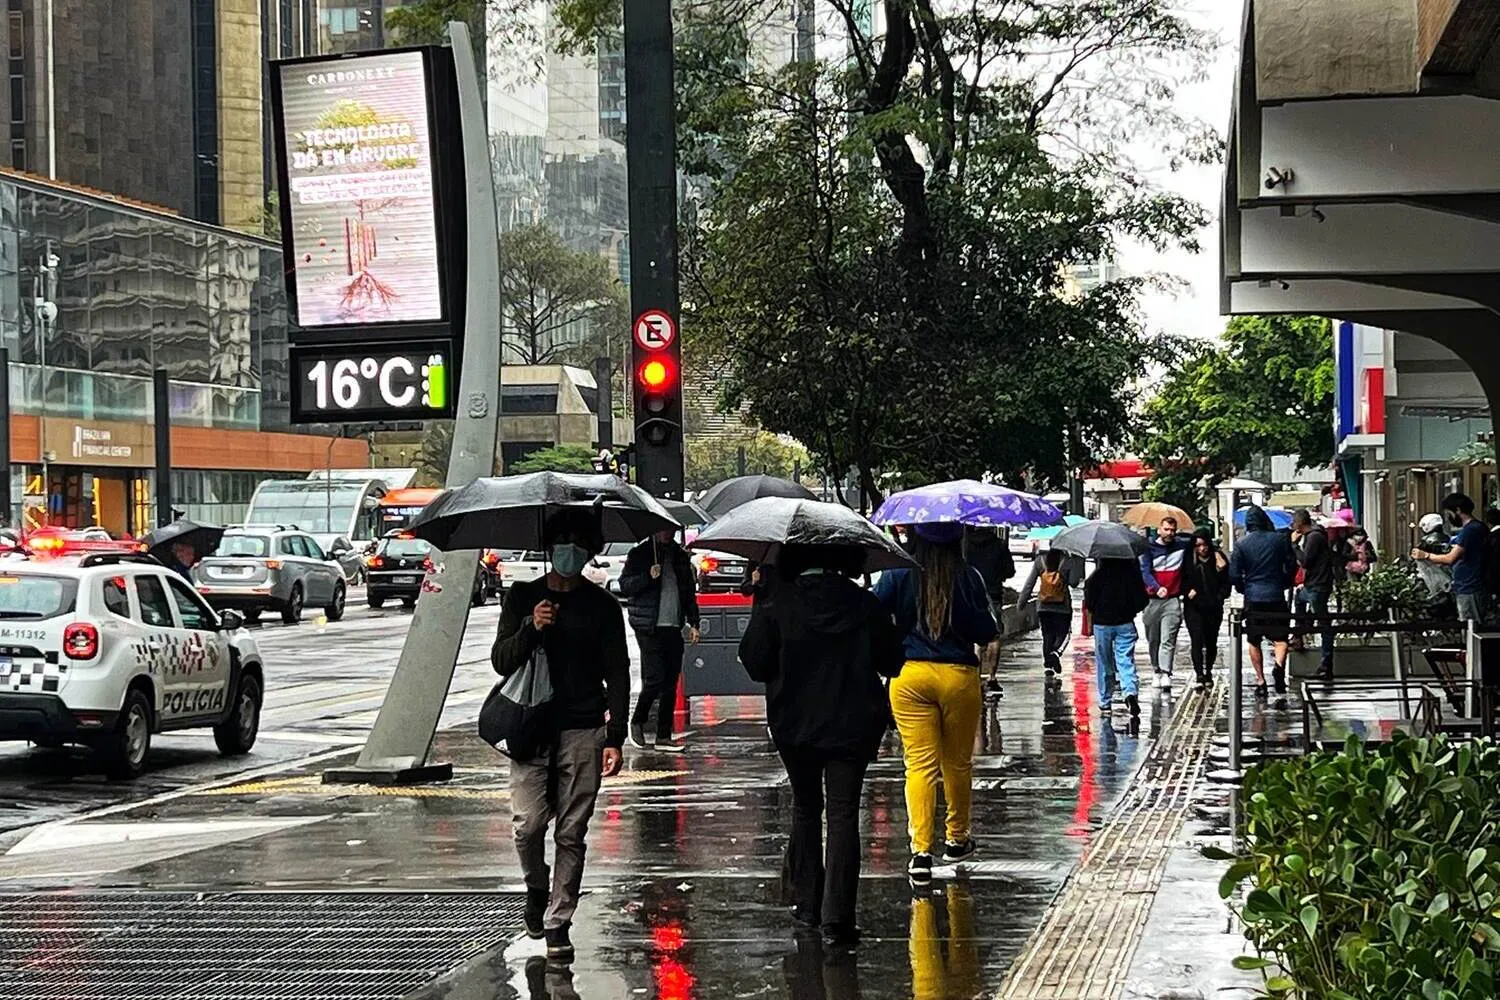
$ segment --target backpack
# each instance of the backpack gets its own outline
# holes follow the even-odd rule
[[[1059,571],[1042,571],[1039,580],[1040,584],[1038,596],[1039,603],[1048,604],[1065,603],[1069,601],[1069,594],[1063,573]]]

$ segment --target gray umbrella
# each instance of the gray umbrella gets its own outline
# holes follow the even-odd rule
[[[165,562],[171,555],[171,546],[182,542],[190,545],[199,557],[206,556],[214,551],[225,532],[224,526],[198,523],[187,519],[179,519],[167,525],[155,528],[141,539],[149,554]]]
[[[699,534],[690,547],[739,555],[758,563],[766,563],[773,547],[780,545],[822,545],[856,547],[866,552],[865,571],[912,567],[914,562],[892,539],[854,511],[840,505],[811,500],[777,497],[754,499],[735,508],[712,523]]]
[[[1135,559],[1147,552],[1149,547],[1146,539],[1127,526],[1113,522],[1091,521],[1064,529],[1051,540],[1051,548],[1089,559]]]
[[[684,526],[704,525],[713,521],[714,517],[694,502],[663,499],[658,501],[665,510],[676,520]]]
[[[541,472],[527,475],[479,478],[466,486],[444,492],[427,505],[408,530],[442,550],[479,548],[540,549],[545,545],[544,526],[549,516],[567,509],[581,509],[595,513],[602,542],[636,541],[662,530],[678,531],[681,525],[648,493],[612,475]]]

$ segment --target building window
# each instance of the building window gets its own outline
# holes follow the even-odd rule
[[[11,58],[20,58],[24,56],[24,18],[22,13],[18,11],[12,11],[9,16],[9,45]]]
[[[13,140],[11,144],[12,148],[12,159],[11,164],[14,169],[24,171],[28,170],[26,158],[26,144],[24,140]]]
[[[24,78],[17,76],[11,76],[10,82],[11,123],[25,122]]]

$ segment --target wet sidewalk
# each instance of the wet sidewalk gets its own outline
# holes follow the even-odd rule
[[[797,944],[779,890],[791,794],[768,740],[758,699],[701,699],[694,703],[686,757],[627,751],[626,771],[605,784],[590,836],[586,898],[574,926],[579,958],[571,970],[546,969],[540,944],[524,941],[498,914],[428,966],[441,977],[413,991],[356,994],[437,997],[868,998],[1084,997],[1096,1000],[1122,995],[1171,852],[1179,843],[1223,696],[1144,691],[1142,721],[1097,716],[1091,647],[1079,640],[1057,691],[1045,691],[1036,634],[1008,645],[1001,672],[1007,696],[986,709],[976,764],[975,828],[982,854],[961,873],[941,871],[933,889],[914,893],[903,874],[908,854],[900,755],[889,747],[872,769],[863,810],[864,874],[858,911],[865,939],[855,955],[825,954],[817,943]],[[521,888],[511,837],[505,762],[463,727],[440,734],[436,756],[456,764],[456,778],[447,785],[395,789],[321,785],[317,774],[339,758],[332,755],[302,768],[171,794],[108,816],[32,832],[23,852],[0,855],[0,894],[71,887],[84,899],[95,889],[173,893],[162,905],[233,899],[242,892],[294,910],[304,899],[378,901],[443,893],[481,907],[485,894]],[[354,997],[347,978],[295,996]],[[391,948],[423,930],[390,926]],[[235,988],[223,996],[291,995]],[[74,942],[75,958],[88,962],[91,944]],[[0,963],[0,997],[9,973]]]

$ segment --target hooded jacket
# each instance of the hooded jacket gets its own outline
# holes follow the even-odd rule
[[[904,664],[903,635],[876,597],[847,578],[831,572],[813,571],[777,584],[777,601],[756,605],[739,647],[739,657],[751,678],[767,685],[767,715],[775,744],[780,751],[812,753],[848,760],[873,761],[888,723],[888,705],[881,677],[896,677]]]
[[[1246,514],[1246,534],[1233,549],[1229,569],[1229,579],[1248,601],[1265,602],[1283,602],[1296,574],[1297,560],[1289,536],[1276,530],[1267,513],[1258,506],[1252,506]]]

